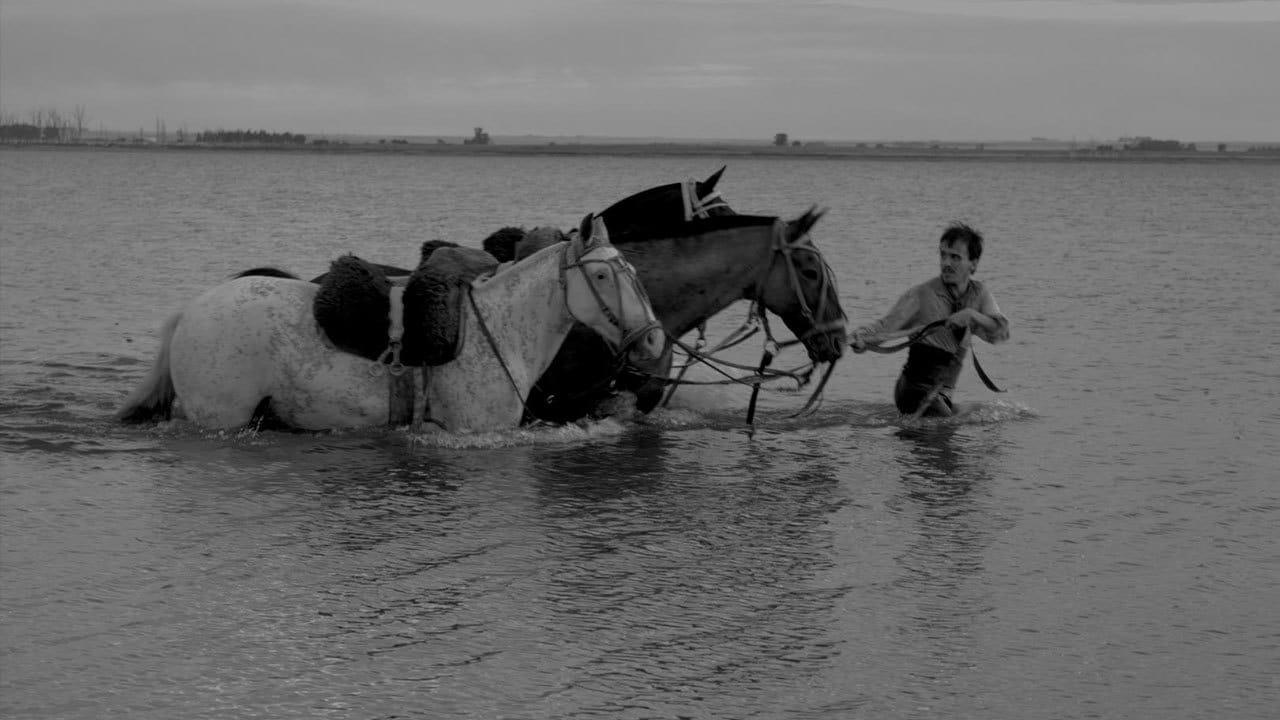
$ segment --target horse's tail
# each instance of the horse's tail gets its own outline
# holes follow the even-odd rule
[[[173,336],[177,326],[183,315],[179,311],[169,318],[162,327],[160,348],[152,368],[142,382],[126,399],[124,403],[114,416],[117,421],[133,424],[157,420],[167,420],[171,417],[176,394],[170,371],[170,349]]]

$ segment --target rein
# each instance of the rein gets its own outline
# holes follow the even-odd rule
[[[907,339],[898,344],[886,346],[878,343],[866,343],[865,350],[881,354],[892,354],[907,348],[946,325],[946,319],[934,321],[922,326],[905,331]],[[899,338],[902,334],[893,334]]]
[[[755,291],[746,321],[710,351],[705,351],[705,323],[699,326],[699,337],[694,348],[669,335],[672,343],[682,349],[688,358],[674,379],[659,378],[670,387],[660,405],[667,406],[679,385],[751,384],[752,388],[746,419],[748,425],[753,426],[761,383],[782,378],[794,379],[801,388],[809,383],[815,366],[811,363],[793,370],[774,370],[769,367],[780,350],[803,342],[814,335],[845,327],[843,318],[824,323],[818,322],[826,308],[828,289],[834,281],[832,271],[818,249],[805,241],[806,235],[789,242],[786,237],[786,223],[779,222],[775,226],[770,252],[770,261],[753,285]],[[762,296],[764,283],[780,260],[786,267],[789,286],[794,292],[804,318],[809,321],[810,328],[797,339],[779,342],[772,334]],[[804,294],[793,254],[798,251],[814,253],[820,260],[824,270],[819,292],[819,304],[816,310],[810,306]],[[742,343],[763,329],[766,336],[759,365],[750,367],[717,358],[714,354]],[[701,362],[727,378],[719,381],[685,381],[683,376],[695,362]],[[828,367],[822,378],[803,407],[789,418],[813,412],[835,367],[834,361]],[[743,377],[732,377],[718,366],[747,370],[754,374]]]
[[[690,367],[694,362],[701,362],[716,372],[724,376],[724,380],[695,381],[687,380],[668,379],[648,373],[636,373],[636,375],[661,380],[670,385],[685,385],[696,386],[740,384],[749,385],[781,379],[796,380],[798,388],[808,384],[812,371],[812,363],[790,370],[777,370],[766,367],[762,370],[758,368],[720,359],[699,351],[676,338],[668,336],[669,340],[690,357],[684,368]],[[754,374],[743,377],[734,377],[717,366],[749,371]],[[774,356],[780,347],[776,342],[767,346],[773,349],[765,351]]]
[[[881,354],[891,354],[907,348],[947,325],[944,318],[900,333],[890,333],[890,337],[901,337],[904,332],[907,338],[900,343],[888,346],[877,343],[865,343],[865,350]],[[982,367],[975,352],[971,346],[970,351],[973,361],[974,368],[983,384],[993,392],[1002,393],[1007,391],[996,385]],[[932,403],[932,397],[928,400]]]
[[[475,300],[472,285],[467,285],[467,297],[478,324],[494,355],[502,368],[518,398],[526,415],[536,418],[529,409],[525,397],[521,395],[519,387],[498,346],[496,340],[489,329]]]

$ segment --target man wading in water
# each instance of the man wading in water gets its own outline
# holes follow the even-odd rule
[[[974,334],[993,344],[1005,341],[1009,336],[1009,322],[1001,313],[992,295],[983,284],[972,278],[983,250],[983,236],[965,223],[954,223],[946,228],[939,241],[941,275],[906,291],[884,318],[854,330],[851,346],[857,352],[864,352],[869,345],[903,334],[898,331],[924,326],[935,321],[945,321],[945,326],[924,335],[910,346],[908,358],[895,386],[894,397],[898,411],[916,416],[951,416],[954,411],[951,396]]]

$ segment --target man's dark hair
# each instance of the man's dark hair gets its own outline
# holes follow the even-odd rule
[[[979,260],[983,251],[983,235],[967,224],[962,222],[953,222],[945,230],[940,239],[940,244],[950,246],[956,243],[961,242],[965,244],[969,259],[975,262]]]

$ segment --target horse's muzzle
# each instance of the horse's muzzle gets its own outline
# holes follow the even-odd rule
[[[629,333],[623,344],[623,351],[627,352],[629,360],[633,362],[645,362],[659,359],[666,348],[666,335],[661,325],[656,323]]]
[[[840,327],[823,332],[814,332],[804,337],[803,343],[812,362],[834,362],[842,357],[846,343],[846,332],[842,324]]]

